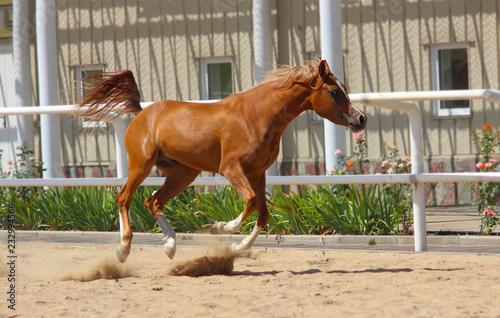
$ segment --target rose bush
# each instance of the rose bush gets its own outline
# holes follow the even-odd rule
[[[495,229],[499,222],[498,215],[497,209],[498,199],[497,195],[500,191],[500,183],[484,182],[477,184],[469,184],[470,189],[477,195],[477,199],[472,202],[481,217],[480,234],[490,234]],[[498,130],[493,129],[490,124],[484,124],[480,132],[473,130],[471,132],[473,139],[473,141],[482,157],[481,161],[476,163],[476,168],[481,172],[492,172],[497,171],[497,167],[499,163],[496,159],[492,158],[492,154],[496,151],[493,149],[499,145],[500,134]]]

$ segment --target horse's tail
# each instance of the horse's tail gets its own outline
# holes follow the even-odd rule
[[[85,84],[82,88],[83,95],[78,101],[78,105],[76,105],[76,115],[88,118],[93,121],[111,121],[116,117],[128,113],[138,114],[142,109],[140,105],[140,93],[133,74],[130,70],[115,72],[107,72],[103,74],[91,74],[84,78]]]

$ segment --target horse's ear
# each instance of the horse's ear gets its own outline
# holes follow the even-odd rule
[[[331,74],[331,72],[328,64],[326,60],[323,60],[319,63],[318,68],[318,72],[321,78],[323,79]]]

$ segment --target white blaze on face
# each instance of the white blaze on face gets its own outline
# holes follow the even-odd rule
[[[352,103],[341,82],[338,80],[336,80],[336,83],[337,85],[341,90],[344,94],[351,105],[354,109],[360,113],[362,113],[362,111],[356,106]]]

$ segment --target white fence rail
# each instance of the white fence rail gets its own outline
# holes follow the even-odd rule
[[[494,103],[500,103],[500,91],[488,89],[478,90],[432,91],[350,94],[352,101],[375,107],[385,108],[404,112],[409,116],[410,147],[412,167],[411,174],[336,176],[297,176],[267,177],[266,184],[271,185],[335,184],[392,183],[411,183],[413,190],[413,202],[415,251],[427,251],[427,246],[425,212],[425,202],[424,183],[447,182],[500,182],[500,173],[438,173],[432,174],[423,172],[423,142],[422,125],[423,121],[421,110],[414,104],[408,101],[441,100],[463,100],[476,99],[488,101]],[[112,123],[115,128],[117,171],[118,178],[64,178],[42,179],[0,179],[0,186],[11,186],[15,187],[28,186],[121,186],[125,184],[127,171],[127,157],[124,144],[125,125],[123,119],[119,117]],[[65,106],[26,107],[0,108],[0,115],[51,114],[49,113],[72,114],[74,110],[70,104]],[[228,181],[222,177],[198,177],[192,185],[229,185]],[[146,186],[163,184],[163,178],[147,178],[142,185]],[[140,103],[144,108],[152,103]]]

